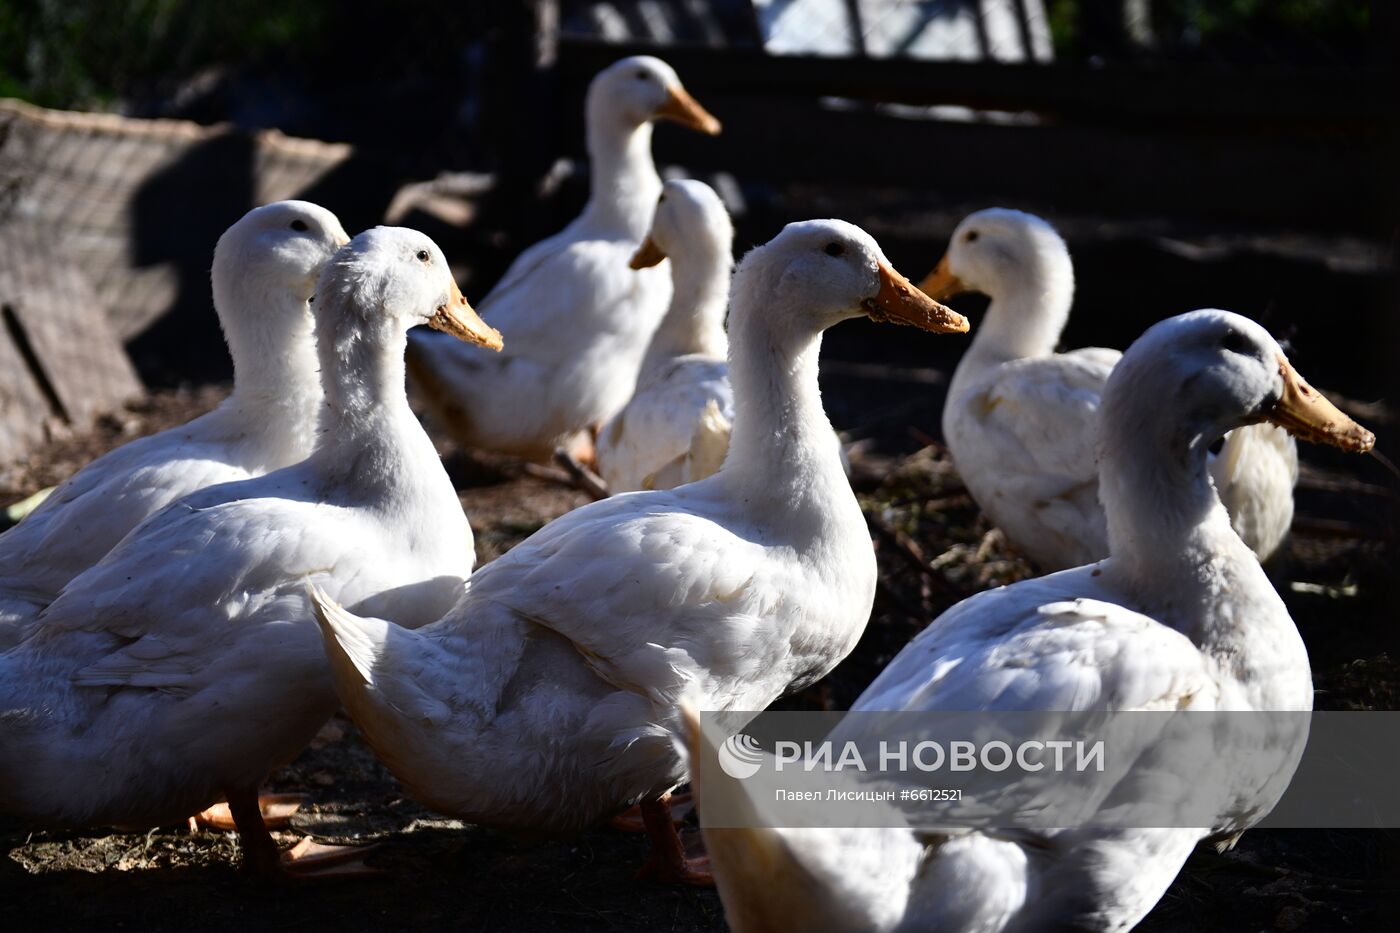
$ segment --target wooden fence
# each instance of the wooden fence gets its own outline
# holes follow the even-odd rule
[[[1395,164],[1395,111],[1386,67],[1315,70],[1215,68],[1117,63],[1108,65],[967,63],[773,56],[754,49],[609,43],[561,38],[549,73],[555,90],[546,119],[559,130],[536,132],[551,148],[581,155],[581,91],[600,68],[627,54],[657,54],[673,64],[689,88],[726,123],[727,133],[712,141],[667,134],[658,144],[666,157],[698,171],[730,169],[757,180],[948,191],[973,199],[1048,197],[1075,210],[1126,215],[1174,214],[1228,222],[1373,232],[1390,223],[1394,201],[1388,166]],[[949,119],[946,107],[968,108]]]

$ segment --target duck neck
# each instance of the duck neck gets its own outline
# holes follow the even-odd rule
[[[823,408],[818,383],[818,361],[822,334],[773,326],[785,316],[731,306],[729,354],[729,376],[736,405],[728,455],[720,474],[739,488],[739,498],[747,502],[759,496],[781,503],[788,514],[797,515],[804,504],[815,504],[818,511],[836,515],[838,504],[848,499],[855,504],[843,472],[832,429]]]
[[[586,222],[638,242],[645,236],[653,209],[663,187],[652,157],[652,123],[644,122],[639,125],[608,109],[599,101],[590,100],[587,117],[588,150],[590,159],[590,197],[582,216]]]
[[[214,290],[217,308],[246,308],[253,312],[233,319],[220,314],[234,367],[234,390],[221,408],[270,448],[291,455],[309,453],[322,400],[312,314],[309,304],[283,287],[259,287],[256,282],[216,280]]]
[[[431,481],[443,474],[434,448],[412,413],[406,397],[404,355],[408,338],[401,323],[385,316],[366,320],[352,312],[320,315],[321,336],[319,350],[326,407],[315,455],[335,483],[344,480],[373,499],[422,498],[414,482]]]
[[[1161,418],[1159,400],[1154,399],[1153,411],[1135,422],[1135,431],[1110,421],[1111,409],[1105,406],[1100,451],[1100,496],[1107,515],[1110,549],[1117,570],[1132,581],[1135,592],[1168,597],[1186,581],[1193,581],[1223,553],[1232,557],[1243,549],[1212,486],[1207,469],[1208,435],[1175,429]]]
[[[648,348],[642,369],[644,373],[672,358],[693,354],[720,357],[726,355],[727,339],[723,328],[732,263],[728,250],[716,247],[688,249],[671,259],[673,288],[671,303]]]
[[[954,394],[961,384],[992,367],[1014,360],[1048,356],[1055,351],[1068,318],[1073,298],[1073,275],[1066,256],[1064,262],[1043,261],[1025,271],[1018,278],[1000,284],[993,296],[984,320],[977,326],[971,345],[957,368],[950,394]]]
[[[1311,688],[1305,647],[1284,606],[1252,552],[1236,535],[1208,475],[1208,447],[1222,431],[1196,430],[1163,416],[1159,396],[1140,392],[1142,405],[1114,405],[1115,398],[1106,398],[1101,419],[1100,496],[1107,514],[1111,559],[1102,566],[1106,579],[1124,589],[1145,612],[1180,631],[1249,691],[1248,703],[1259,709],[1294,709],[1311,705]]]

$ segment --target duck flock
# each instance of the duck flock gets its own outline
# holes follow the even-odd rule
[[[143,828],[188,819],[237,830],[245,870],[301,881],[369,872],[357,850],[304,841],[282,852],[272,836],[298,802],[258,791],[343,706],[379,758],[418,800],[441,812],[506,831],[567,834],[622,815],[645,827],[652,845],[641,874],[661,882],[716,883],[734,930],[1127,930],[1152,909],[1199,840],[1246,830],[1272,802],[1245,799],[1201,829],[958,830],[706,828],[707,858],[686,854],[673,827],[670,792],[692,780],[703,827],[705,794],[721,781],[689,711],[759,710],[828,674],[855,646],[871,616],[876,556],[817,387],[822,332],[856,316],[956,336],[970,325],[938,300],[971,289],[993,299],[952,380],[942,423],[949,449],[978,506],[1049,575],[976,595],[931,621],[857,700],[855,710],[1311,710],[1313,687],[1305,645],[1261,565],[1288,531],[1297,466],[1293,438],[1366,452],[1375,439],[1308,385],[1264,327],[1230,311],[1198,310],[1156,323],[1126,350],[1054,352],[1070,309],[1074,274],[1065,244],[1045,220],[1009,209],[977,211],[959,224],[944,258],[919,287],[893,269],[870,234],[839,219],[792,223],[733,265],[733,226],[716,192],[697,180],[660,181],[651,158],[652,122],[666,118],[707,134],[721,129],[663,61],[635,56],[601,71],[586,95],[592,197],[572,225],[523,252],[495,289],[472,308],[437,245],[413,229],[377,227],[350,238],[330,210],[293,200],[252,209],[214,247],[212,295],[236,367],[233,393],[210,414],[113,451],[77,473],[0,540],[0,817],[26,826]],[[436,421],[461,444],[539,460],[562,446],[593,462],[615,494],[563,515],[475,574],[472,530],[433,445],[408,406],[404,383],[414,381]]]

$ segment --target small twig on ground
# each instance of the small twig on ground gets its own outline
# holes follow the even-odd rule
[[[610,493],[605,482],[595,473],[577,460],[563,448],[557,448],[554,454],[554,459],[568,475],[571,483],[582,490],[596,500],[608,498]]]
[[[527,461],[523,461],[518,464],[518,470],[523,475],[561,485],[573,486],[575,481],[572,475],[566,470],[542,464]]]
[[[999,528],[992,527],[982,537],[974,554],[974,560],[978,563],[985,563],[996,548],[1005,546],[1004,536]]]
[[[928,433],[917,427],[913,426],[907,428],[909,436],[929,450],[930,449],[940,456],[946,455],[947,449],[945,445]]]
[[[871,529],[882,542],[888,544],[897,553],[934,588],[944,594],[960,599],[967,595],[934,569],[920,546],[905,533],[891,526],[876,515],[866,512],[867,523]]]
[[[933,499],[929,499],[923,502],[925,512],[940,512],[954,509],[975,507],[975,503],[971,498],[969,494],[964,491],[952,495],[948,495]]]

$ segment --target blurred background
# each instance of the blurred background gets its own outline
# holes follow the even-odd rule
[[[231,372],[208,304],[207,269],[216,236],[252,204],[292,195],[325,203],[354,231],[386,220],[420,227],[441,241],[469,297],[483,295],[518,250],[567,223],[587,196],[580,101],[590,75],[616,58],[640,51],[663,55],[726,128],[717,140],[663,127],[655,140],[661,167],[714,182],[736,214],[741,249],[767,239],[789,220],[836,215],[868,227],[906,274],[916,277],[937,261],[950,229],[964,213],[993,204],[1035,210],[1057,223],[1072,247],[1081,284],[1067,343],[1125,345],[1151,321],[1198,306],[1222,306],[1257,317],[1285,338],[1306,326],[1309,348],[1336,343],[1314,380],[1354,397],[1378,396],[1393,340],[1389,270],[1395,225],[1394,4],[1351,0],[519,0],[509,2],[274,0],[0,0],[0,194],[0,224],[77,267],[94,287],[103,316],[147,387],[227,379]],[[904,358],[907,342],[869,328],[842,340],[829,357],[946,366],[949,360]],[[12,342],[25,314],[7,317]]]

